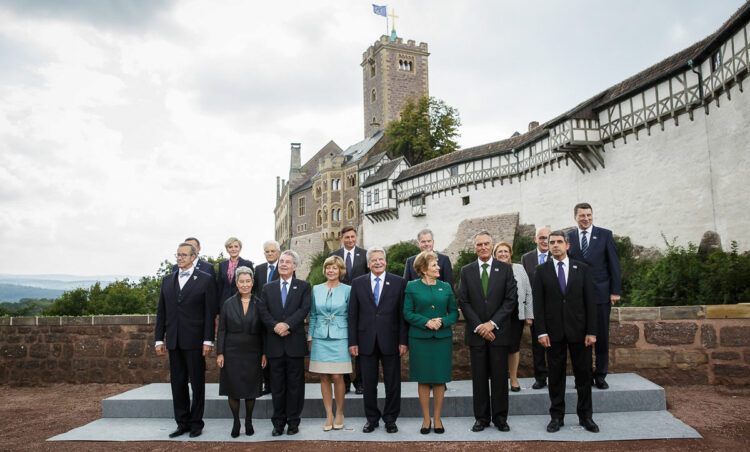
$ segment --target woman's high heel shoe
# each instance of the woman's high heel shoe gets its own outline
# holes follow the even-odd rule
[[[246,421],[245,428],[246,432],[245,432],[247,436],[252,436],[254,433],[253,423],[247,423]]]
[[[344,424],[343,415],[340,423],[336,423],[334,419],[333,429],[335,430],[339,430],[343,429],[344,425]]]
[[[239,420],[235,420],[231,432],[231,437],[235,438],[239,436],[240,427],[240,423]]]
[[[323,431],[327,432],[332,430],[333,428],[332,424],[333,420],[332,419],[330,424],[327,417],[326,419],[326,424],[324,424]]]
[[[431,429],[431,424],[430,422],[430,426],[426,428],[424,427],[421,428],[420,431],[421,434],[426,434],[430,433]]]

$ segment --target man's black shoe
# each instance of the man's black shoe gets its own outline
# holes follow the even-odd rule
[[[394,433],[398,432],[398,428],[395,422],[388,422],[390,423],[385,423],[386,431],[388,433]]]
[[[552,433],[557,432],[561,429],[559,428],[565,425],[562,419],[552,418],[550,422],[548,423],[547,428],[547,432]]]
[[[355,394],[362,395],[363,393],[363,385],[359,384],[361,385],[355,385]]]
[[[185,428],[178,427],[176,430],[169,434],[169,438],[174,438],[182,435],[190,431],[189,429]]]
[[[287,429],[287,435],[293,435],[298,433],[299,431],[299,430],[298,426],[294,425],[290,425]]]
[[[345,393],[350,393],[351,389],[351,385],[349,384],[345,384]]]
[[[264,385],[262,389],[262,395],[270,394],[271,392],[270,387],[268,385]]]
[[[476,421],[472,427],[471,430],[474,432],[480,432],[484,430],[488,425],[480,421]]]
[[[507,422],[502,422],[498,424],[497,425],[497,429],[502,432],[506,432],[510,431],[510,428]]]
[[[547,384],[545,380],[536,380],[532,386],[532,389],[536,390],[541,389],[547,386]]]
[[[371,422],[367,421],[362,430],[365,433],[369,433],[373,432],[375,428],[379,426],[378,422]]]
[[[282,435],[283,433],[284,428],[282,427],[274,427],[273,431],[272,432],[272,436],[274,436],[274,437]]]
[[[199,429],[195,430],[191,430],[189,436],[190,438],[194,438],[200,436],[202,433],[202,429]]]
[[[609,389],[609,386],[604,379],[598,379],[598,378],[594,380],[594,384],[598,389],[603,390]]]
[[[594,433],[598,433],[599,432],[599,428],[597,424],[591,418],[587,418],[579,421],[579,424],[584,427],[587,431]]]

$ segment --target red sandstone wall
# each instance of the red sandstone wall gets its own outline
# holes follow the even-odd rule
[[[169,375],[167,357],[157,357],[153,350],[153,332],[155,316],[130,316],[0,318],[0,384],[33,385],[58,382],[79,383],[136,383],[167,382]],[[635,372],[659,384],[676,383],[705,384],[750,384],[750,304],[735,305],[650,308],[613,308],[610,329],[610,369],[612,373]],[[454,326],[453,379],[470,379],[469,351],[463,344],[464,323],[460,322]],[[519,376],[524,377],[532,376],[530,338],[526,328],[522,344]],[[213,354],[207,361],[207,382],[218,381],[218,372]],[[402,364],[402,378],[408,379],[408,355]],[[308,381],[316,381],[315,375],[308,375]]]

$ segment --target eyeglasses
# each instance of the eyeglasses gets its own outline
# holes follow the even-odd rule
[[[184,258],[192,256],[192,254],[182,253],[177,253],[174,255],[176,259],[177,258],[183,257]]]
[[[537,239],[544,240],[545,240],[549,237],[547,236],[538,236]]]

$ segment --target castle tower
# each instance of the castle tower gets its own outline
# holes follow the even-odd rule
[[[429,94],[428,85],[428,46],[425,42],[418,45],[411,39],[404,45],[402,38],[383,36],[364,52],[361,64],[363,72],[364,128],[365,139],[369,137],[379,130],[384,130],[389,122],[398,119],[403,106],[408,98],[416,99]]]

